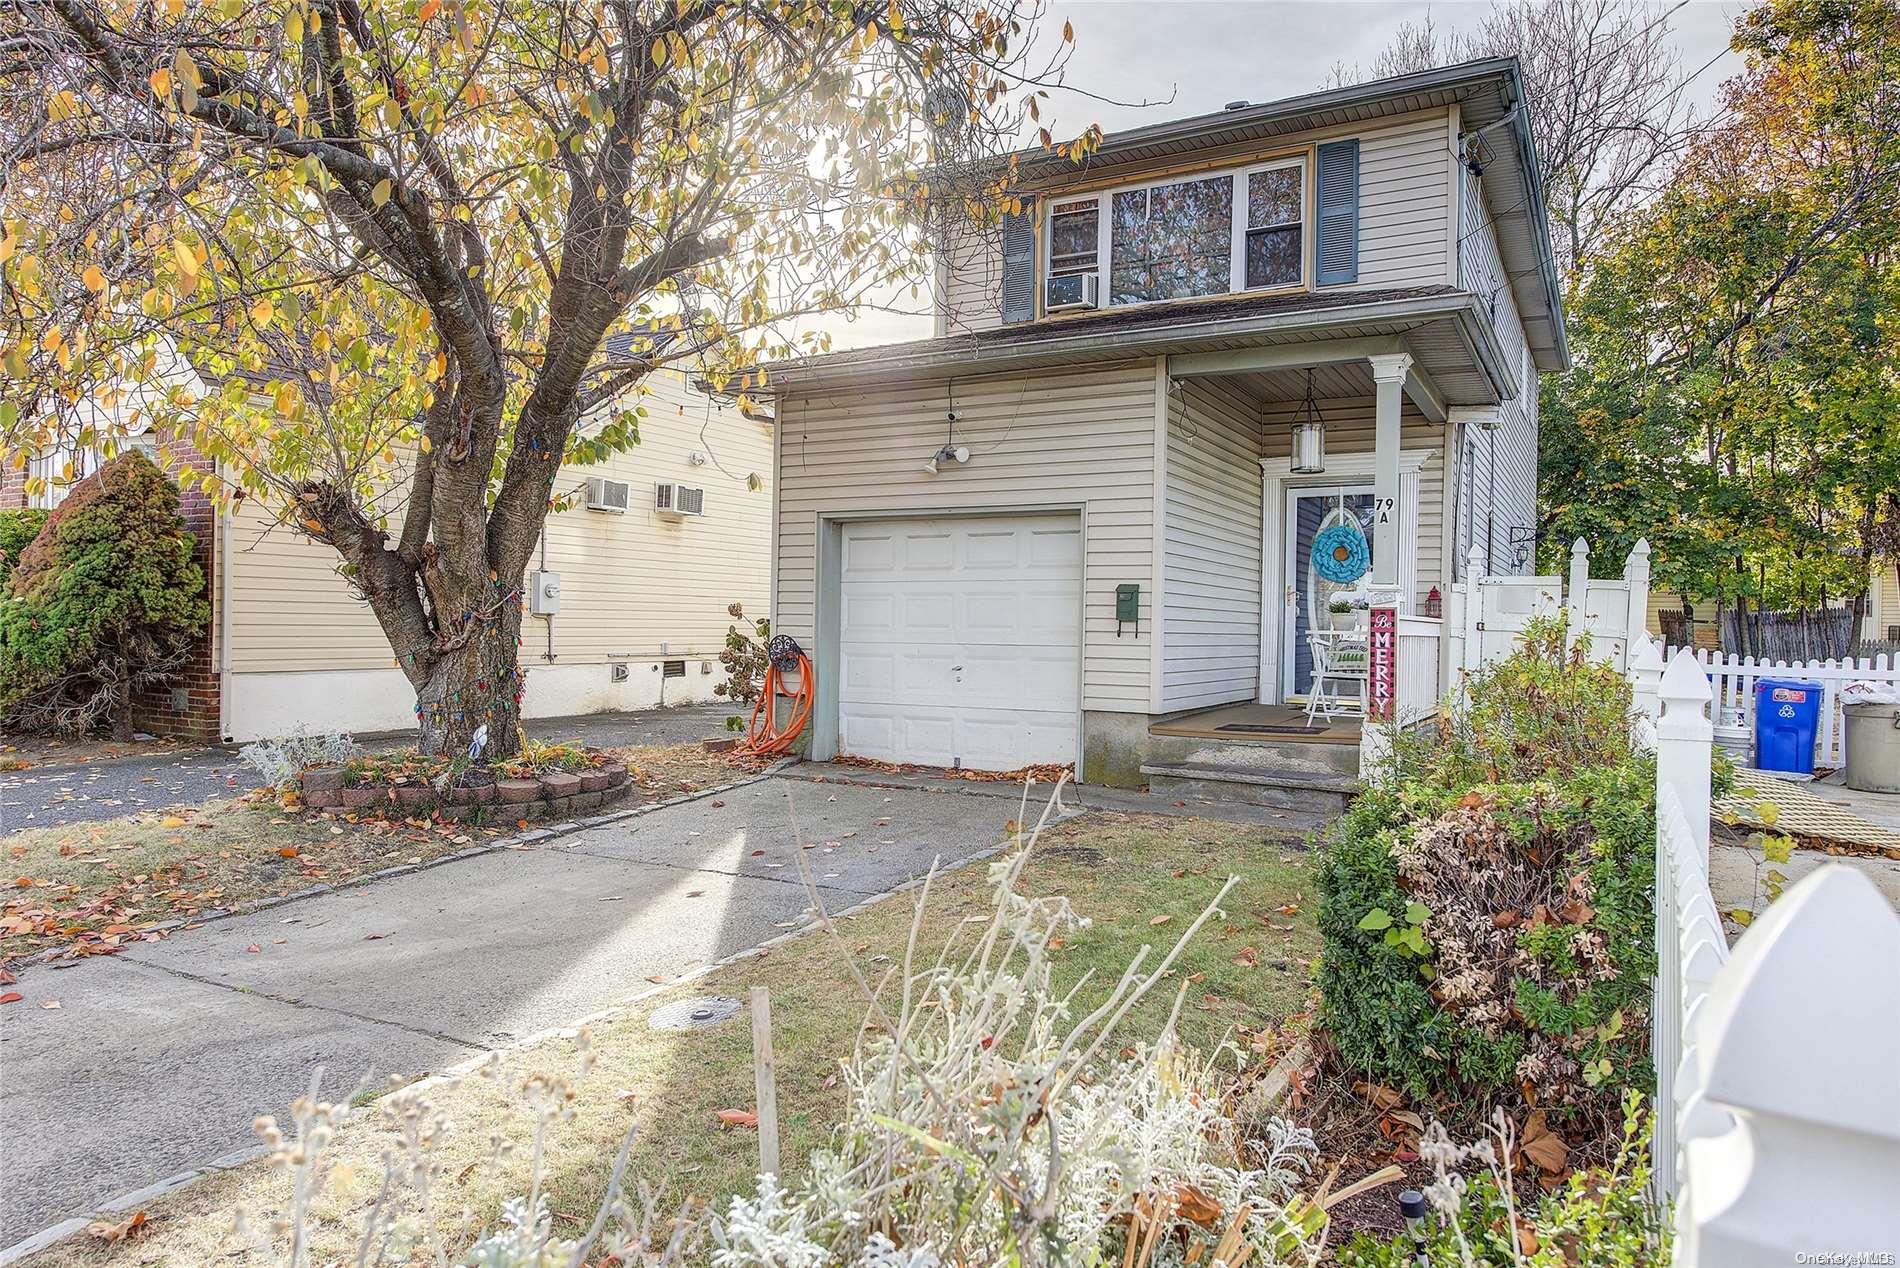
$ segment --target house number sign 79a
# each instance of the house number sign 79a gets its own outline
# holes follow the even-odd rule
[[[1375,523],[1380,524],[1389,524],[1393,522],[1392,517],[1397,500],[1389,498],[1377,498],[1374,503]]]

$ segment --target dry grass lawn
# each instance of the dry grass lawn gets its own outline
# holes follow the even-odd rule
[[[559,1233],[578,1234],[597,1207],[613,1152],[629,1127],[640,1129],[630,1175],[663,1188],[668,1200],[716,1203],[752,1184],[758,1145],[754,1131],[721,1125],[718,1110],[754,1108],[750,1029],[746,1012],[711,1029],[683,1033],[650,1030],[646,1018],[661,1003],[712,993],[746,999],[755,983],[771,989],[785,1168],[795,1175],[844,1108],[834,1075],[857,1037],[863,1004],[837,946],[822,936],[808,935],[642,1002],[594,1031],[595,1067],[576,1089],[573,1115],[551,1138],[549,1199]],[[1144,942],[1165,949],[1204,907],[1230,872],[1241,878],[1223,913],[1187,951],[1175,974],[1186,995],[1180,1031],[1187,1042],[1206,1051],[1237,1028],[1266,1028],[1306,1006],[1316,947],[1306,857],[1259,829],[1208,821],[1097,814],[1045,834],[1024,877],[1023,892],[1066,895],[1095,923],[1069,939],[1060,953],[1069,982],[1095,971],[1081,998],[1100,997]],[[438,1216],[464,1246],[471,1232],[493,1223],[502,1200],[525,1189],[527,1116],[513,1094],[531,1072],[572,1072],[573,1043],[563,1039],[508,1053],[495,1076],[437,1085],[428,1095],[456,1126],[440,1155],[448,1196],[438,1199]],[[148,1208],[149,1233],[115,1244],[82,1235],[26,1261],[28,1267],[276,1264],[281,1260],[231,1236],[235,1209],[274,1214],[285,1200],[287,1180],[257,1164],[214,1176]],[[347,1175],[317,1206],[313,1263],[349,1262],[345,1247],[382,1175],[381,1154],[392,1136],[374,1105],[341,1131],[333,1154]],[[902,951],[915,899],[907,895],[875,906],[842,924],[850,952],[875,982]],[[990,908],[984,867],[978,865],[938,878],[927,911],[924,942],[932,948]],[[1172,992],[1155,991],[1135,1012],[1123,1034],[1151,1038],[1173,1003]],[[493,1160],[489,1141],[496,1133],[520,1143],[506,1159]]]
[[[106,820],[19,831],[5,838],[9,887],[0,903],[0,960],[63,945],[80,955],[106,953],[124,942],[154,935],[151,926],[196,916],[208,910],[237,907],[400,864],[430,860],[502,833],[503,828],[413,821],[392,823],[284,807],[262,795],[148,812]]]
[[[21,831],[6,837],[8,887],[0,901],[0,962],[64,945],[77,955],[110,953],[128,941],[159,936],[151,927],[218,909],[240,907],[323,883],[333,883],[399,864],[424,862],[517,829],[515,823],[444,824],[415,820],[396,822],[287,808],[262,794],[84,823]],[[709,751],[697,744],[612,749],[635,773],[634,797],[609,809],[663,802],[745,777],[763,764]]]
[[[633,776],[637,796],[650,803],[663,801],[734,781],[754,773],[768,763],[753,760],[729,752],[711,752],[697,742],[679,745],[625,746],[606,750],[625,763]]]

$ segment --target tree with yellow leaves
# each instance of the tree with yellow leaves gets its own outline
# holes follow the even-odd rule
[[[154,0],[20,0],[0,13],[0,154],[4,155],[4,229],[0,236],[0,438],[15,466],[61,445],[106,448],[133,415],[188,436],[216,469],[179,473],[221,499],[264,498],[290,527],[334,548],[415,689],[424,749],[454,752],[485,724],[491,756],[513,751],[520,694],[521,582],[565,461],[592,461],[637,441],[639,382],[661,364],[689,363],[742,398],[765,358],[824,340],[788,334],[798,319],[923,283],[927,229],[954,206],[991,221],[1014,204],[1007,149],[1061,74],[1071,32],[1038,36],[1041,0],[579,0]],[[1080,157],[1096,134],[1062,145],[1043,127],[1042,142]]]

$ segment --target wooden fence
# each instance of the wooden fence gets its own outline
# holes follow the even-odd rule
[[[1670,649],[1666,654],[1671,660],[1682,650],[1693,657],[1712,684],[1716,720],[1727,721],[1739,713],[1752,731],[1754,724],[1754,687],[1761,678],[1784,678],[1819,682],[1823,696],[1816,740],[1816,765],[1836,769],[1845,761],[1845,730],[1841,691],[1848,683],[1860,681],[1900,685],[1900,660],[1884,655],[1854,659],[1797,662],[1758,660],[1704,649]]]
[[[1900,1075],[1900,919],[1862,872],[1837,864],[1824,865],[1793,886],[1729,949],[1708,880],[1713,689],[1695,654],[1679,650],[1665,668],[1654,645],[1642,639],[1629,654],[1639,741],[1653,745],[1657,759],[1656,935],[1659,964],[1652,1020],[1652,1056],[1657,1073],[1653,1150],[1657,1199],[1675,1202],[1675,1263],[1684,1268],[1763,1268],[1798,1263],[1893,1263],[1900,1252]]]

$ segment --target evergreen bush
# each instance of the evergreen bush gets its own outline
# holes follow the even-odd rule
[[[109,720],[120,736],[130,735],[130,703],[137,692],[162,685],[187,662],[194,641],[210,618],[203,573],[192,557],[193,539],[178,515],[178,489],[147,457],[135,451],[119,456],[76,485],[21,554],[8,583],[14,601],[0,605],[0,719],[16,730],[87,731]]]
[[[26,548],[39,533],[50,513],[37,507],[0,511],[0,600],[7,595],[11,573]]]
[[[1654,764],[1629,742],[1629,687],[1619,672],[1589,661],[1586,642],[1568,648],[1561,623],[1540,622],[1514,654],[1474,677],[1468,702],[1430,743],[1402,743],[1392,777],[1368,789],[1338,825],[1319,862],[1322,1013],[1346,1068],[1407,1091],[1422,1102],[1480,1113],[1498,1104],[1545,1111],[1553,1128],[1601,1141],[1612,1128],[1624,1089],[1650,1086],[1646,1041],[1654,949]]]

